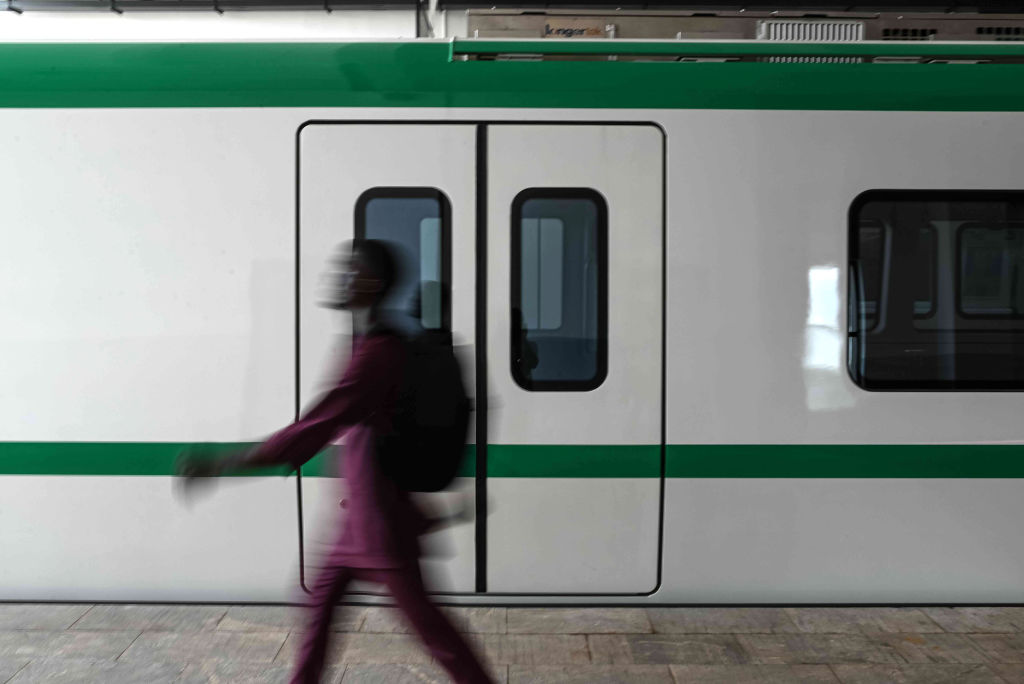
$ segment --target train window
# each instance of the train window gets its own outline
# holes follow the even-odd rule
[[[966,191],[871,191],[858,196],[850,210],[848,370],[855,382],[867,390],[1024,390],[1024,192]]]
[[[858,251],[859,265],[857,286],[861,294],[858,312],[866,330],[874,329],[879,319],[879,304],[882,294],[884,261],[889,255],[888,243],[889,233],[883,225],[874,221],[864,221],[858,230]],[[921,228],[916,254],[920,262],[914,272],[916,279],[916,292],[913,306],[915,319],[929,318],[934,312],[936,247],[936,230],[931,227]]]
[[[960,286],[959,291],[960,312],[965,316],[996,318],[1024,315],[1024,230],[1024,226],[991,226],[972,224],[960,227],[958,241]]]
[[[512,203],[511,282],[511,363],[513,378],[522,388],[533,391],[585,391],[599,387],[607,373],[607,208],[603,197],[594,190],[578,188],[532,188],[520,193]]]
[[[382,306],[388,321],[405,332],[415,332],[419,329],[448,329],[450,325],[450,249],[451,238],[450,205],[446,196],[439,190],[432,188],[380,187],[365,191],[357,201],[355,211],[355,237],[383,240],[391,246],[399,267],[399,278]]]

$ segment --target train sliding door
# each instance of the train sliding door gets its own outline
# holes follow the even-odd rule
[[[649,125],[445,123],[338,123],[306,124],[299,135],[299,404],[306,405],[322,386],[326,360],[344,357],[351,344],[348,319],[317,306],[319,280],[339,242],[358,236],[377,237],[394,243],[406,275],[386,305],[401,325],[435,327],[450,324],[465,364],[468,387],[477,392],[477,429],[469,438],[476,451],[454,491],[426,501],[427,505],[476,509],[476,519],[439,533],[426,544],[440,549],[424,563],[434,589],[449,592],[642,594],[657,588],[661,481],[663,329],[663,134]],[[314,566],[329,527],[337,520],[341,492],[334,474],[315,462],[303,469],[306,568]]]
[[[394,246],[403,274],[385,305],[393,323],[400,326],[434,328],[450,324],[456,345],[462,350],[474,337],[475,221],[475,125],[333,124],[306,124],[299,133],[299,250],[298,345],[299,405],[306,406],[337,373],[336,361],[344,362],[352,345],[349,317],[318,306],[324,276],[341,243],[354,237],[382,238]],[[302,491],[306,584],[336,524],[343,494],[331,459],[317,459],[303,468]],[[433,589],[459,592],[475,590],[474,523],[468,522],[436,533],[425,539],[428,555],[423,567]],[[472,472],[464,472],[453,492],[430,496],[424,505],[440,508],[439,513],[455,512],[457,506],[473,510],[475,486]],[[473,387],[472,363],[465,363],[468,386]],[[449,288],[451,299],[442,295]]]
[[[520,593],[648,593],[657,586],[662,424],[662,279],[664,134],[649,125],[488,125],[487,130],[487,373],[490,397],[487,443],[487,591]]]

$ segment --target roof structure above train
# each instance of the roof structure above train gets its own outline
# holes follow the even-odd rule
[[[527,3],[514,7],[499,4],[494,7],[468,10],[467,35],[480,38],[576,38],[714,40],[798,40],[840,42],[866,40],[901,41],[1024,41],[1024,6],[1016,7],[1013,12],[991,13],[976,11],[937,11],[936,7],[925,9],[887,5],[885,11],[846,6],[836,7],[819,3],[813,8],[801,9],[801,3],[748,6],[744,9],[675,9],[663,7],[601,9],[574,7],[572,2],[560,6],[531,9]]]

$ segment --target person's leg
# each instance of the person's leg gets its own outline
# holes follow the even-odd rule
[[[308,604],[305,629],[290,684],[318,684],[324,665],[330,632],[332,614],[335,606],[344,595],[345,589],[352,576],[351,570],[345,567],[328,565],[320,571],[315,581]]]
[[[413,565],[400,569],[375,571],[372,579],[386,585],[397,604],[430,652],[448,672],[456,684],[491,684],[492,681],[464,639],[454,628],[445,616],[428,598],[417,565]]]

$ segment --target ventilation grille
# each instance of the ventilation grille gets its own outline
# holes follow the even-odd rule
[[[777,41],[841,42],[864,40],[864,23],[859,21],[785,20],[765,20],[758,22],[758,40]]]
[[[835,64],[845,64],[860,63],[864,61],[862,57],[840,57],[818,56],[774,56],[759,60],[771,63],[811,63],[822,64],[826,63]]]
[[[882,40],[898,40],[902,41],[925,40],[934,40],[938,32],[937,28],[903,28],[886,28],[882,29]]]
[[[983,40],[1008,41],[1020,41],[1024,40],[1024,27],[1020,26],[980,26],[976,28],[976,34]]]

